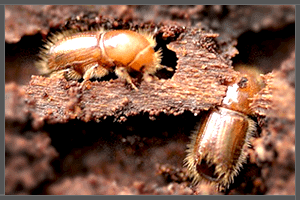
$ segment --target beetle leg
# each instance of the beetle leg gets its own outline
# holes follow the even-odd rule
[[[82,76],[82,75],[75,70],[71,69],[66,69],[65,72],[64,76],[68,79],[78,80],[83,77]]]
[[[94,77],[95,77],[95,73],[97,69],[97,67],[100,65],[96,64],[92,63],[94,64],[91,64],[91,67],[87,69],[83,76],[84,81],[86,81]]]
[[[58,70],[60,71],[55,71],[51,73],[50,77],[54,77],[63,78],[63,77],[69,79],[75,80],[79,80],[82,76],[79,73],[72,69],[68,68],[69,69]]]
[[[84,81],[82,83],[82,88],[85,85],[88,80],[94,77],[96,78],[100,78],[108,74],[109,72],[109,70],[103,67],[93,63],[89,69],[87,66],[88,70],[87,69],[83,76]]]
[[[50,77],[65,78],[65,71],[67,70],[61,70],[59,71],[53,71],[50,75]]]
[[[93,77],[97,78],[101,78],[109,73],[109,70],[108,69],[101,66],[98,66],[95,70],[93,76]]]
[[[126,68],[124,67],[117,66],[115,72],[116,73],[118,77],[125,79],[137,92],[138,90],[138,88],[134,85],[128,72]]]
[[[143,76],[143,80],[147,81],[148,82],[152,81],[153,79],[158,80],[158,78],[154,76],[150,76],[152,75],[148,73],[144,73]]]
[[[88,71],[87,69],[83,76],[83,80],[84,78],[83,82],[82,82],[80,87],[81,89],[85,86],[87,81],[92,78],[95,77],[95,71],[96,71],[98,66],[100,65],[97,64],[93,64],[89,69],[88,67]]]

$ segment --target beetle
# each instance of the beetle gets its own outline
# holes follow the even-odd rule
[[[102,29],[97,30],[85,31],[80,32],[72,30],[60,32],[52,35],[45,44],[40,54],[40,59],[36,64],[42,74],[49,74],[53,77],[64,77],[68,79],[78,80],[82,78],[86,81],[92,78],[100,78],[106,75],[111,71],[114,71],[118,77],[125,79],[135,90],[139,90],[132,81],[132,79],[129,73],[132,71],[137,71],[142,73],[145,80],[150,74],[154,74],[158,69],[162,68],[161,64],[161,50],[155,51],[156,42],[152,34],[146,32],[140,31],[137,32],[129,30],[116,30],[106,31]]]
[[[246,151],[250,144],[249,141],[256,129],[256,123],[249,117],[254,114],[250,106],[252,99],[264,86],[263,82],[258,71],[243,67],[239,68],[240,75],[236,80],[229,84],[225,97],[220,106],[210,109],[202,118],[196,129],[191,136],[191,142],[187,146],[187,155],[184,161],[184,166],[188,168],[188,173],[193,180],[193,184],[197,184],[201,181],[205,181],[214,185],[220,190],[227,188],[232,183],[234,178],[239,172],[242,166],[246,161],[247,154]]]

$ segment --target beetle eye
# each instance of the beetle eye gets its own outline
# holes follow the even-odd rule
[[[241,88],[246,88],[247,86],[248,79],[246,77],[242,77],[238,83],[236,84]]]
[[[142,73],[144,71],[146,66],[144,65],[142,65],[141,69]]]

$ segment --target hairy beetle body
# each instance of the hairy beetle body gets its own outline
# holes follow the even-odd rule
[[[77,80],[83,78],[85,81],[93,77],[100,78],[108,74],[111,70],[115,69],[115,73],[121,78],[125,79],[133,88],[137,90],[136,86],[133,83],[129,74],[130,71],[137,71],[142,73],[146,76],[155,73],[157,69],[161,68],[161,51],[154,52],[154,48],[156,43],[151,34],[140,32],[140,33],[128,30],[119,30],[109,31],[97,30],[95,31],[80,32],[70,31],[66,31],[53,35],[46,44],[44,49],[41,54],[41,59],[37,64],[38,67],[43,74],[50,74],[51,76],[64,77]]]
[[[197,128],[191,137],[191,142],[187,147],[187,156],[184,161],[190,175],[193,179],[194,184],[204,180],[218,187],[218,189],[228,188],[244,163],[246,162],[246,151],[249,145],[249,140],[256,128],[255,123],[249,116],[249,115],[253,114],[249,104],[251,103],[251,98],[262,89],[263,85],[258,73],[254,73],[243,68],[241,71],[241,76],[233,83],[228,86],[226,97],[222,100],[222,106],[211,109],[207,114],[203,116]]]

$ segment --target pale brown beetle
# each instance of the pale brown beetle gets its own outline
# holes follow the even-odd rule
[[[197,129],[191,136],[191,142],[187,147],[187,156],[184,161],[189,173],[195,184],[203,180],[208,182],[218,187],[219,190],[226,188],[233,182],[233,178],[237,175],[241,167],[246,161],[246,151],[249,145],[249,140],[256,129],[256,124],[250,117],[253,113],[249,105],[252,101],[251,98],[262,89],[264,85],[259,73],[256,71],[250,70],[246,68],[240,68],[241,76],[234,82],[228,85],[226,96],[223,101],[221,106],[211,109],[201,120]]]
[[[129,74],[130,71],[137,71],[143,73],[143,77],[145,78],[150,74],[154,74],[161,66],[161,50],[154,52],[154,47],[156,46],[156,42],[151,34],[142,31],[136,32],[128,30],[121,30],[105,31],[101,29],[98,30],[82,32],[74,31],[65,31],[53,35],[44,46],[44,48],[41,53],[41,60],[37,64],[38,69],[40,70],[42,74],[50,74],[50,76],[63,77],[70,79],[78,80],[82,78],[86,81],[92,78],[100,78],[108,74],[111,70],[115,69],[117,76],[124,79],[136,90],[138,90],[136,86],[133,83],[130,75]]]

